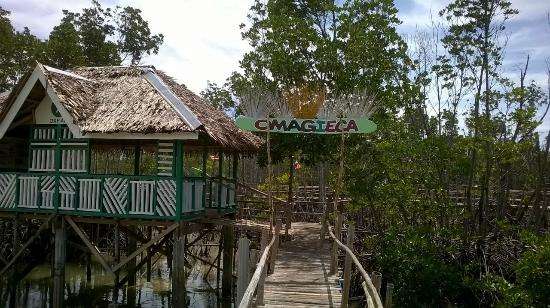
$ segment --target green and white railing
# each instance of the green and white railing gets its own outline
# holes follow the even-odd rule
[[[187,177],[180,179],[181,183],[175,177],[153,176],[96,175],[84,174],[66,174],[22,173],[8,172],[0,174],[0,211],[41,212],[57,212],[85,216],[95,216],[119,218],[136,218],[172,220],[188,219],[195,217],[208,208],[229,211],[233,210],[235,206],[235,185],[233,181],[221,178]]]

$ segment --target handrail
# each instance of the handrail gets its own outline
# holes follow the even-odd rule
[[[257,265],[253,275],[248,284],[241,300],[239,304],[239,308],[247,308],[249,307],[255,292],[258,287],[258,284],[265,270],[265,265],[270,254],[273,253],[277,254],[278,244],[276,244],[274,253],[272,250],[276,242],[278,243],[279,232],[281,232],[281,220],[278,220],[270,242],[265,248],[261,258]],[[272,256],[272,262],[274,257]]]
[[[239,304],[238,308],[245,308],[249,307],[252,300],[252,298],[257,287],[261,276],[263,272],[271,249],[276,239],[276,235],[273,235],[271,241],[266,247],[258,263],[255,271],[249,283]]]
[[[262,195],[264,196],[268,196],[268,193],[252,187],[246,184],[237,181],[237,185],[245,188],[252,191]],[[276,201],[287,204],[288,202],[288,201],[272,196],[273,200]]]
[[[345,250],[347,254],[349,254],[361,274],[367,285],[367,289],[369,294],[364,294],[369,298],[374,299],[374,306],[376,307],[383,308],[383,306],[380,298],[378,292],[374,286],[370,277],[365,270],[351,249],[339,241],[335,236],[332,231],[330,227],[328,229],[329,233],[332,238],[341,248]]]

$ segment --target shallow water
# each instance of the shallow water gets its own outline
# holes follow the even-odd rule
[[[146,281],[146,274],[144,269],[136,274],[136,288],[124,288],[120,290],[114,290],[115,283],[113,279],[105,273],[99,264],[93,264],[92,271],[92,278],[90,282],[86,282],[86,269],[85,265],[67,263],[65,272],[66,282],[66,307],[170,307],[171,291],[171,286],[168,267],[164,257],[158,260],[152,267],[152,275],[150,283]],[[50,264],[45,264],[37,267],[24,278],[20,283],[17,290],[17,307],[50,307],[50,296],[52,281],[50,273]],[[205,274],[209,267],[197,262],[188,275],[187,288],[189,307],[214,307],[218,306],[216,290],[216,270],[212,269],[206,278]],[[0,307],[8,307],[8,298],[6,292],[6,286],[0,286],[0,290],[4,292],[0,301]],[[122,273],[122,277],[126,274]]]

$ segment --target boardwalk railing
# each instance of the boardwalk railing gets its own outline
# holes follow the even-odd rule
[[[378,292],[371,279],[351,249],[340,241],[334,234],[330,228],[328,228],[329,233],[333,241],[342,249],[346,252],[346,258],[344,272],[344,284],[348,283],[344,287],[344,294],[342,301],[343,306],[346,305],[349,298],[349,291],[351,264],[351,260],[353,262],[362,276],[364,281],[362,285],[363,287],[369,308],[383,308],[383,306]],[[354,231],[353,225],[349,227],[348,234],[348,240],[347,244],[351,247]],[[347,296],[345,295],[347,290]]]
[[[281,227],[281,221],[278,220],[270,242],[263,250],[260,260],[257,264],[256,269],[241,299],[238,308],[249,308],[253,299],[254,293],[258,290],[256,298],[256,305],[263,305],[263,291],[265,280],[267,273],[267,269],[266,265],[270,264],[271,269],[273,269],[278,248],[279,240],[279,234]],[[262,233],[262,246],[264,246],[267,241],[267,232]],[[248,273],[239,273],[239,275],[245,275]]]

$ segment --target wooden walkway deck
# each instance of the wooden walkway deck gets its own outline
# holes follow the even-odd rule
[[[338,285],[336,276],[329,276],[331,245],[326,241],[321,247],[319,242],[320,224],[316,223],[292,223],[292,241],[281,243],[275,266],[274,274],[270,275],[266,280],[265,287],[264,307],[339,307],[341,302],[341,291]]]

